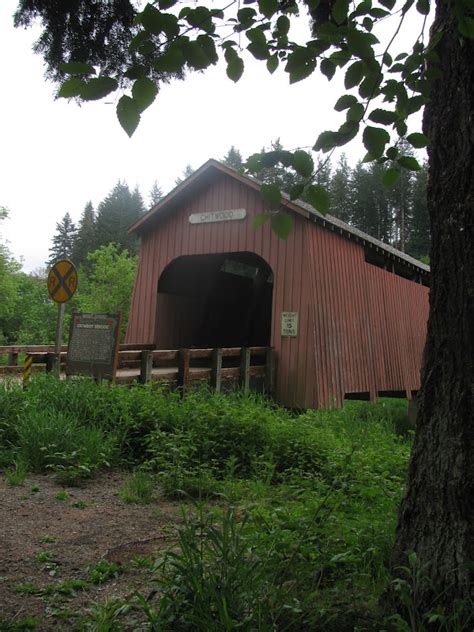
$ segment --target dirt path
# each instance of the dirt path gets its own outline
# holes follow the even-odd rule
[[[102,603],[130,595],[138,589],[146,593],[151,589],[150,556],[157,550],[167,548],[175,541],[176,527],[181,515],[177,504],[161,501],[158,496],[152,504],[144,506],[125,504],[118,493],[127,475],[123,473],[109,473],[90,481],[83,487],[65,488],[58,485],[51,476],[29,476],[21,487],[12,487],[1,476],[0,485],[0,630],[15,629],[14,625],[29,616],[41,621],[36,630],[73,630],[83,613],[94,602]],[[106,571],[117,567],[117,574],[100,584],[100,570],[93,574],[86,570],[87,566]],[[86,586],[81,586],[80,581],[88,582]]]

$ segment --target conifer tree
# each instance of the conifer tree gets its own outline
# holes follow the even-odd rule
[[[120,250],[126,249],[132,254],[136,254],[137,250],[137,241],[135,236],[127,234],[128,228],[144,213],[144,207],[142,198],[140,192],[136,188],[132,193],[126,183],[119,181],[103,201],[99,204],[97,213],[96,226],[96,247],[104,246],[114,242]]]
[[[180,184],[190,176],[195,171],[193,167],[188,163],[182,173],[182,175],[177,177],[175,181],[176,187]]]
[[[353,214],[351,202],[351,191],[350,187],[351,171],[347,161],[346,155],[342,154],[334,171],[331,180],[329,190],[330,190],[331,202],[330,213],[336,217],[348,223],[351,223]]]
[[[82,265],[86,262],[88,254],[96,249],[96,219],[94,210],[91,202],[89,201],[86,205],[82,213],[72,251],[72,259],[76,266]]]
[[[77,231],[76,227],[71,218],[68,211],[64,216],[61,221],[56,223],[56,234],[53,236],[51,248],[49,250],[50,256],[47,264],[51,264],[56,260],[64,258],[68,259],[72,257],[72,254]]]
[[[157,181],[155,180],[150,191],[149,196],[149,206],[151,207],[157,204],[163,197],[163,192]]]
[[[407,246],[407,251],[410,255],[420,259],[429,257],[431,239],[429,218],[427,204],[427,194],[428,172],[426,162],[420,171],[416,172],[412,188],[412,209],[411,228]]]
[[[238,171],[240,171],[243,167],[243,159],[241,154],[239,150],[232,145],[225,156],[221,160],[224,164]]]

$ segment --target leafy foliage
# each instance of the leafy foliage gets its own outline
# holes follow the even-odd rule
[[[45,470],[77,477],[83,467],[88,477],[109,463],[138,467],[122,490],[122,498],[129,502],[149,503],[151,492],[179,498],[200,497],[179,528],[177,545],[159,555],[149,569],[158,595],[136,596],[123,603],[159,629],[176,629],[221,630],[239,626],[251,629],[329,629],[335,621],[344,630],[369,616],[383,620],[374,603],[387,582],[387,564],[410,445],[396,430],[406,417],[405,402],[385,400],[377,405],[357,402],[348,403],[342,411],[312,411],[294,415],[255,396],[194,391],[183,401],[178,394],[152,386],[127,389],[81,380],[63,382],[39,375],[25,391],[17,384],[0,391],[0,452],[4,464],[24,458],[30,469]],[[113,579],[123,569],[103,560],[89,565],[83,587]],[[44,588],[28,588],[39,594],[73,589],[67,582]],[[208,506],[201,500],[207,495],[214,498]]]

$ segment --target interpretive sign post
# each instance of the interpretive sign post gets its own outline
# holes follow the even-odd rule
[[[113,380],[116,374],[121,324],[121,314],[113,314],[73,313],[71,322],[66,371],[66,375],[92,375],[96,380],[105,379]]]

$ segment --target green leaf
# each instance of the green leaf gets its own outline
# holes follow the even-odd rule
[[[163,14],[151,4],[147,4],[141,14],[139,14],[141,24],[142,24],[147,31],[154,34],[158,34],[162,32],[162,21],[161,17]]]
[[[395,112],[387,110],[381,109],[375,109],[370,113],[368,118],[372,121],[379,124],[388,125],[395,122],[398,118],[398,116]]]
[[[133,99],[128,96],[124,95],[120,99],[117,105],[117,117],[122,127],[130,138],[136,129],[140,121],[140,113],[138,104]]]
[[[60,64],[59,63],[59,68],[63,73],[71,75],[84,75],[95,74],[96,72],[93,66],[89,64],[81,62],[69,62]]]
[[[296,184],[291,187],[289,194],[290,200],[294,200],[299,198],[303,192],[305,187],[304,184]]]
[[[243,28],[248,28],[255,22],[255,18],[257,14],[254,8],[246,7],[245,8],[239,9],[237,13],[237,18]]]
[[[177,2],[177,0],[159,0],[159,3],[158,3],[161,10],[164,11],[170,8],[176,4]]]
[[[347,45],[349,50],[355,55],[361,58],[374,58],[374,52],[373,45],[379,42],[374,35],[360,31],[354,28],[348,29],[347,40]]]
[[[147,70],[144,65],[136,64],[127,69],[124,74],[124,76],[132,80],[145,77],[147,72]]]
[[[133,99],[138,105],[141,111],[143,111],[152,104],[156,97],[158,90],[154,82],[148,78],[139,78],[134,83],[132,90]]]
[[[361,103],[356,103],[348,109],[346,117],[347,121],[354,121],[358,122],[362,120],[365,112],[365,106]]]
[[[280,212],[272,216],[271,221],[271,227],[273,231],[279,238],[283,239],[287,239],[293,228],[293,219],[288,213]]]
[[[262,184],[260,190],[261,194],[265,201],[272,207],[276,207],[280,204],[281,200],[281,194],[280,190],[278,186],[274,184]]]
[[[469,15],[464,15],[460,14],[462,15],[458,15],[458,29],[461,34],[466,37],[470,39],[474,39],[474,18],[467,16]]]
[[[186,60],[189,66],[195,70],[203,70],[207,68],[211,63],[206,52],[197,40],[189,41],[183,48],[183,52]]]
[[[108,77],[97,77],[89,80],[84,86],[80,95],[83,100],[97,100],[106,96],[118,88],[118,83],[115,79]]]
[[[294,168],[297,173],[303,177],[307,178],[311,176],[313,172],[314,168],[314,163],[312,157],[306,152],[302,150],[296,150],[293,154],[293,159],[292,163]]]
[[[342,67],[350,60],[351,56],[350,52],[346,50],[338,50],[330,55],[329,59],[337,66]]]
[[[141,23],[148,32],[157,35],[163,32],[170,38],[179,35],[179,29],[178,20],[176,16],[170,13],[161,12],[151,4],[147,4],[139,17]]]
[[[359,120],[349,119],[344,123],[342,124],[338,131],[337,146],[342,146],[346,144],[356,137],[359,131],[360,125]],[[358,109],[353,110],[351,114],[354,116],[361,111],[362,104],[358,104]],[[353,108],[357,108],[354,105]],[[352,108],[348,111],[349,113]]]
[[[367,126],[363,133],[363,144],[374,160],[381,157],[385,150],[385,146],[390,140],[390,136],[386,129]]]
[[[262,226],[270,219],[270,215],[267,213],[260,213],[256,215],[255,216],[252,223],[252,227],[254,231],[261,227]]]
[[[346,21],[348,13],[349,5],[349,0],[337,0],[332,7],[332,16],[337,24],[341,25]]]
[[[332,79],[335,73],[336,69],[336,67],[333,62],[328,59],[325,58],[321,60],[320,65],[320,69],[322,73],[326,76],[328,80]]]
[[[247,31],[246,34],[247,37],[250,41],[251,42],[259,44],[263,46],[267,46],[267,42],[266,37],[263,31],[259,28],[255,28]]]
[[[354,95],[347,94],[340,97],[333,108],[337,111],[342,111],[349,108],[359,102]]]
[[[67,80],[62,84],[60,89],[58,93],[58,97],[69,98],[81,95],[82,90],[86,84],[83,80],[76,78],[72,78]]]
[[[258,4],[260,12],[267,18],[271,18],[278,10],[279,4],[278,0],[258,0]]]
[[[427,146],[429,141],[428,140],[428,139],[424,134],[420,133],[413,133],[409,135],[408,135],[406,139],[413,147],[418,148],[422,148]]]
[[[340,135],[338,132],[329,131],[325,131],[320,134],[313,148],[316,152],[321,150],[326,153],[335,147],[339,145]]]
[[[379,3],[383,6],[384,6],[391,11],[395,5],[396,4],[396,0],[379,0]]]
[[[419,95],[414,97],[409,98],[406,106],[407,114],[412,114],[420,110],[424,106],[426,102],[426,98]]]
[[[258,60],[263,60],[268,59],[270,54],[269,49],[267,44],[262,44],[258,42],[252,42],[247,46],[247,50]]]
[[[279,36],[283,35],[287,35],[289,31],[290,27],[290,22],[289,18],[285,15],[281,15],[277,20],[277,28]]]
[[[279,59],[277,54],[274,55],[268,58],[266,66],[267,66],[267,69],[272,75],[278,67],[279,63]]]
[[[285,71],[290,74],[290,83],[292,84],[306,78],[312,74],[316,67],[316,60],[314,56],[314,52],[304,47],[297,47],[293,52],[288,55]]]
[[[430,0],[418,0],[416,4],[416,8],[419,13],[423,15],[428,15],[430,11]]]
[[[392,167],[392,168],[387,169],[382,178],[382,182],[385,187],[392,187],[400,177],[400,170]]]
[[[319,212],[324,215],[329,211],[330,205],[330,196],[327,190],[322,187],[318,185],[311,185],[305,190],[306,198],[311,205]]]
[[[379,72],[369,72],[366,76],[362,82],[359,87],[359,93],[362,98],[372,98],[377,95],[380,84],[382,78]]]
[[[185,57],[179,45],[173,44],[161,55],[154,60],[153,67],[158,71],[175,73],[182,70],[185,63]]]
[[[227,48],[224,55],[227,62],[226,74],[232,81],[237,82],[241,77],[243,73],[244,69],[244,64],[243,60],[239,57],[236,51],[232,48]]]
[[[388,148],[386,152],[386,156],[391,160],[395,160],[399,153],[399,151],[397,147],[393,146],[393,147]]]
[[[145,31],[140,31],[138,34],[133,37],[128,46],[129,50],[132,51],[137,49],[141,47],[142,44],[149,41],[149,35],[150,34]]]
[[[417,171],[421,169],[421,167],[415,157],[409,156],[401,156],[401,157],[397,159],[398,164],[402,167],[408,170],[413,171]]]
[[[358,85],[362,80],[365,74],[365,64],[361,61],[356,61],[348,68],[345,75],[344,84],[346,89],[352,88]]]

